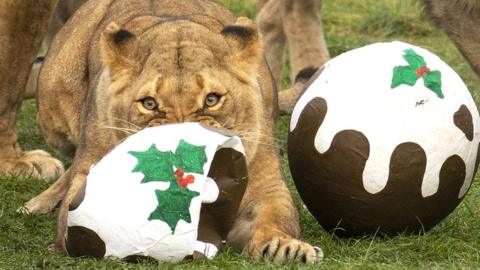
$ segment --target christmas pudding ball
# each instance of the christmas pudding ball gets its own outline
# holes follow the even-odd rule
[[[224,240],[234,221],[247,184],[247,170],[244,150],[239,137],[194,123],[187,123],[147,128],[129,137],[93,166],[89,172],[84,190],[80,192],[78,202],[71,206],[68,218],[68,229],[65,237],[67,250],[70,255],[95,258],[112,257],[130,260],[148,257],[161,261],[179,261],[185,258],[214,257]]]
[[[374,44],[342,54],[328,62],[312,79],[294,109],[291,120],[288,141],[288,153],[292,177],[306,206],[324,228],[341,236],[357,236],[376,233],[393,236],[399,233],[420,233],[429,230],[455,209],[470,187],[478,166],[479,132],[479,115],[474,101],[463,81],[456,72],[438,57],[425,49],[401,42]]]

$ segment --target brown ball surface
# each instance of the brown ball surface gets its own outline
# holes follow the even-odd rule
[[[423,197],[421,187],[427,161],[425,152],[420,145],[410,142],[399,144],[394,151],[390,159],[390,171],[386,188],[375,194],[368,193],[363,186],[362,174],[370,153],[370,144],[367,137],[355,130],[345,130],[336,134],[329,150],[322,155],[317,151],[314,144],[316,135],[328,111],[328,105],[325,99],[318,97],[311,100],[304,109],[294,130],[288,134],[288,154],[292,176],[296,186],[304,203],[324,229],[340,236],[359,236],[377,233],[383,235],[393,236],[403,232],[416,234],[426,232],[451,213],[462,200],[458,196],[466,175],[465,162],[457,155],[453,155],[447,159],[441,167],[438,192],[431,196]]]

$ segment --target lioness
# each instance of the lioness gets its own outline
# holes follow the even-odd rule
[[[72,165],[60,179],[47,190],[26,204],[26,211],[33,213],[47,213],[61,200],[58,224],[59,247],[64,249],[64,237],[69,206],[83,185],[90,168],[120,141],[133,132],[149,126],[183,122],[198,122],[215,127],[229,129],[240,135],[245,146],[250,179],[236,222],[226,240],[229,244],[254,259],[267,258],[277,262],[300,260],[307,263],[317,262],[322,256],[321,250],[299,240],[300,234],[298,215],[283,179],[278,156],[273,138],[273,121],[276,104],[275,85],[262,54],[262,43],[254,23],[246,18],[235,18],[228,10],[209,0],[172,1],[168,0],[90,0],[82,6],[54,38],[40,73],[37,96],[39,125],[48,143],[64,154],[74,157]]]
[[[295,84],[290,90],[279,92],[279,107],[282,112],[288,112],[296,101],[303,88],[303,82],[307,81],[319,67],[329,59],[329,54],[326,45],[319,13],[321,4],[320,0],[304,0],[294,1],[278,0],[274,1],[264,0],[257,0],[257,23],[263,40],[266,45],[265,55],[278,87],[280,86],[283,63],[283,55],[285,47],[288,47],[291,67],[290,72],[293,80],[300,83]],[[44,43],[48,47],[55,35],[70,17],[86,0],[60,0],[52,17]],[[25,94],[26,99],[35,97],[36,93],[38,75],[42,62],[39,58],[32,68],[27,84]]]

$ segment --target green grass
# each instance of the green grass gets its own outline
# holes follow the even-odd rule
[[[480,268],[480,185],[477,181],[455,212],[424,236],[401,236],[389,239],[374,237],[359,239],[339,239],[324,232],[311,215],[304,209],[292,183],[285,155],[286,135],[289,117],[281,117],[277,127],[277,136],[281,147],[285,175],[301,213],[301,222],[305,240],[324,249],[326,257],[320,268],[331,269],[349,269],[353,268],[368,269],[460,269]],[[55,214],[39,217],[26,216],[15,213],[15,209],[34,195],[47,188],[48,184],[35,179],[19,177],[0,177],[0,269],[168,269],[172,268],[187,269],[223,269],[227,268],[250,269],[276,269],[280,266],[269,263],[255,263],[226,248],[214,260],[175,264],[160,264],[153,261],[134,265],[111,259],[100,261],[70,258],[62,254],[53,254],[46,251],[45,247],[54,240],[55,232]],[[433,28],[422,14],[420,5],[416,2],[405,0],[326,0],[322,12],[328,44],[332,57],[351,49],[379,41],[402,40],[425,47],[440,56],[455,69],[466,82],[478,105],[480,89],[478,79],[453,45],[443,33]],[[24,104],[19,123],[20,140],[24,149],[48,149],[35,124],[35,103],[31,101]],[[255,15],[255,0],[220,0],[237,14],[251,16]],[[283,265],[284,270],[302,268],[302,264]],[[61,158],[68,164],[68,159]],[[284,81],[288,81],[288,73]]]

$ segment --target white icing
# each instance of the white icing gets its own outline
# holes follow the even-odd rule
[[[219,193],[218,187],[214,181],[206,177],[217,149],[228,147],[243,151],[240,139],[236,137],[228,137],[204,128],[200,124],[190,123],[185,124],[160,126],[146,129],[131,136],[115,148],[97,164],[93,166],[87,178],[87,184],[84,200],[76,210],[69,212],[68,226],[83,226],[96,232],[106,245],[106,256],[112,256],[122,258],[132,255],[138,255],[149,256],[161,261],[178,261],[191,254],[198,248],[197,238],[200,213],[202,203],[212,203],[217,200]],[[193,198],[189,209],[191,217],[191,224],[180,219],[173,235],[170,228],[166,222],[158,220],[149,221],[148,218],[158,205],[155,190],[166,190],[170,187],[168,182],[151,182],[142,184],[143,173],[132,173],[138,160],[127,152],[132,151],[147,151],[153,143],[161,151],[175,151],[181,138],[193,145],[206,145],[206,153],[208,160],[204,167],[205,175],[190,173],[195,176],[195,182],[186,187],[191,190],[199,192],[200,196]],[[205,244],[209,253],[206,257],[213,257],[216,253],[216,249],[211,248],[211,244]]]
[[[370,144],[370,153],[363,175],[363,183],[366,190],[371,193],[377,193],[384,189],[388,179],[391,154],[399,144],[410,142],[419,144],[424,150],[427,157],[426,171],[422,185],[422,195],[426,197],[434,194],[438,191],[440,169],[446,159],[453,155],[459,155],[466,163],[466,178],[458,196],[462,198],[470,186],[473,175],[479,141],[479,118],[478,111],[469,91],[460,77],[440,58],[426,50],[406,43],[396,41],[389,43],[377,43],[342,54],[326,63],[324,70],[299,100],[292,114],[290,131],[294,130],[301,114],[307,104],[316,97],[323,97],[327,102],[328,109],[325,119],[318,131],[315,140],[315,146],[319,153],[325,153],[330,147],[333,139],[338,132],[345,130],[355,130],[365,134]],[[394,67],[409,65],[403,58],[404,50],[410,48],[423,57],[429,69],[442,71],[442,88],[445,98],[441,99],[432,91],[424,86],[424,82],[421,77],[413,87],[404,84],[391,90],[391,83]],[[470,142],[462,131],[454,125],[453,117],[462,105],[466,105],[473,116],[474,139]],[[423,105],[416,104],[423,101]]]
[[[204,192],[202,195],[202,202],[205,203],[210,204],[208,203],[213,203],[218,199],[219,193],[220,192],[219,189],[214,180],[208,177],[205,178]]]
[[[218,248],[214,245],[213,244],[205,243],[200,241],[196,241],[194,250],[203,254],[209,259],[211,259],[217,254],[218,250]]]

